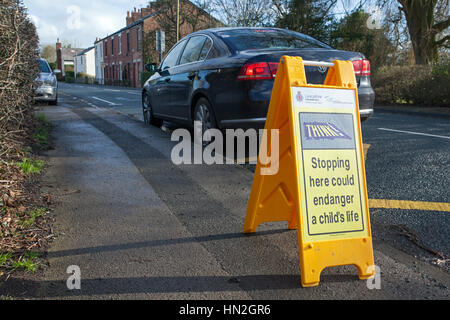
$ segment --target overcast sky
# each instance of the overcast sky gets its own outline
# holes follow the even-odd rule
[[[75,47],[85,48],[92,46],[97,37],[103,37],[116,31],[126,25],[126,15],[127,11],[132,11],[134,7],[139,8],[147,5],[150,0],[56,0],[24,0],[24,4],[28,9],[30,17],[37,27],[41,45],[55,44],[58,37],[63,42],[70,43]]]

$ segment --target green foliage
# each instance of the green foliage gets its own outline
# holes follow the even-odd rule
[[[65,70],[65,77],[70,77],[74,78],[75,76],[75,75],[74,71]]]
[[[41,56],[42,58],[46,59],[49,64],[54,63],[56,60],[56,50],[55,46],[51,45],[48,45],[43,48],[42,47]]]
[[[8,252],[6,253],[0,253],[0,268],[13,271],[17,269],[30,272],[35,272],[39,266],[39,262],[40,254],[32,251],[28,251],[20,255],[18,254],[13,254]]]
[[[8,253],[0,253],[0,268],[2,267],[6,267],[9,263],[12,257],[12,254],[7,252]]]
[[[82,72],[78,72],[80,73],[77,73],[77,79],[78,77],[85,78],[96,78],[92,76]]]
[[[20,269],[26,271],[32,272],[32,273],[36,272],[37,268],[38,268],[39,264],[36,262],[38,258],[38,254],[33,252],[27,252],[18,260],[13,262],[12,264],[12,268],[15,269]]]
[[[367,21],[369,18],[369,14],[360,9],[358,9],[339,21],[334,23],[332,28],[330,40],[330,45],[338,49],[363,53],[371,62],[372,70],[389,63],[389,56],[394,50],[393,46],[386,36],[384,29],[371,29],[367,28]]]
[[[444,62],[433,66],[423,65],[399,66],[382,67],[372,76],[372,82],[376,95],[376,102],[379,104],[414,104],[430,106],[450,106],[450,97],[448,93],[450,92],[450,62]]]
[[[16,163],[16,164],[22,171],[25,175],[36,174],[40,174],[43,167],[44,166],[44,162],[40,160],[35,160],[27,158],[23,158],[21,162]]]
[[[29,228],[33,226],[37,218],[45,216],[47,212],[47,209],[45,208],[39,208],[31,211],[26,214],[25,218],[21,224],[22,227],[26,229],[27,228]]]
[[[58,69],[57,68],[57,63],[55,62],[49,62],[49,64],[52,70]]]
[[[50,145],[50,137],[51,125],[50,123],[43,114],[39,114],[35,116],[36,122],[36,128],[33,135],[33,139],[34,139],[36,144],[39,149],[44,150],[48,150],[48,149]]]
[[[64,82],[69,83],[73,83],[75,82],[75,78],[74,77],[66,76],[64,78]]]
[[[334,22],[334,16],[331,11],[337,1],[319,0],[293,0],[289,2],[287,13],[284,14],[276,21],[275,26],[281,28],[287,28],[290,30],[296,31],[313,37],[326,43],[330,43],[330,32]]]
[[[77,73],[75,81],[76,83],[93,84],[94,84],[95,80],[95,77],[82,72],[78,73]]]

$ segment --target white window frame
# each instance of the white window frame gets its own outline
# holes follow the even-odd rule
[[[122,53],[122,34],[121,32],[118,36],[119,46],[119,55],[123,54]]]

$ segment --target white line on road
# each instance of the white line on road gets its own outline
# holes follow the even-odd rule
[[[112,106],[117,106],[122,104],[117,104],[103,99],[96,97],[92,97],[93,99],[104,102]]]
[[[119,92],[123,92],[121,90],[113,89],[104,89],[104,91]]]
[[[400,133],[404,133],[408,134],[425,136],[441,138],[446,139],[450,139],[450,137],[446,136],[429,134],[425,133],[416,132],[399,130],[384,128],[378,128],[379,130],[395,132]]]

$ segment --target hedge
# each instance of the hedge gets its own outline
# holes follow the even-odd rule
[[[405,104],[429,106],[439,106],[450,107],[450,62],[443,62],[432,66],[424,65],[396,66],[382,67],[372,76],[372,85],[376,94],[376,104]]]
[[[26,9],[21,0],[1,0],[0,13],[0,123],[0,157],[8,157],[8,154],[31,135],[30,129],[33,119],[33,101],[35,81],[38,74],[38,65],[37,61],[39,57],[38,38],[35,26],[28,17]]]

